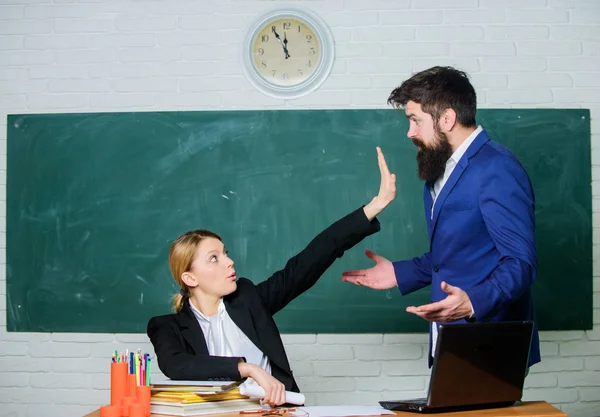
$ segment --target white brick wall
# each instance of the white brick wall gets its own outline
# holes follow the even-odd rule
[[[600,126],[600,0],[309,0],[297,2],[319,12],[331,27],[338,48],[333,73],[319,91],[296,101],[275,100],[255,91],[243,76],[238,61],[238,49],[247,27],[255,16],[273,7],[277,2],[262,0],[0,0],[0,264],[5,264],[6,113],[288,108],[384,108],[388,92],[413,72],[434,65],[455,65],[469,72],[478,91],[480,107],[584,107],[592,110],[592,148],[594,211],[594,331],[542,332],[543,363],[535,366],[527,379],[526,399],[548,400],[574,417],[600,416]],[[6,333],[5,267],[0,270],[0,417],[80,416],[109,401],[107,355],[115,349],[138,348],[152,350],[144,335]],[[405,398],[424,395],[428,380],[426,335],[318,335],[284,335],[296,377],[310,404],[375,404],[380,398]]]

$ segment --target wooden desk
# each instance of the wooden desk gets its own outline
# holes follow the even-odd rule
[[[492,409],[467,411],[436,414],[425,414],[410,412],[395,412],[398,417],[438,416],[443,417],[533,417],[568,417],[566,414],[547,403],[542,401],[535,402],[525,402],[516,406]],[[210,417],[240,417],[239,413],[236,412],[232,413],[226,413],[206,415]],[[100,412],[97,410],[83,417],[100,417]],[[161,415],[152,414],[151,417],[165,417]]]

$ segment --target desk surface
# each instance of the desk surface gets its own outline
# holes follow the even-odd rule
[[[482,410],[478,410],[437,414],[440,417],[505,417],[569,417],[564,413],[546,402],[540,401],[535,402],[524,402],[519,405],[510,407]],[[409,412],[396,412],[397,417],[437,416],[435,414],[424,414]],[[240,417],[239,413],[236,412],[232,413],[224,413],[207,415],[211,417]],[[100,417],[100,412],[97,410],[83,417]],[[150,417],[165,417],[153,413]]]

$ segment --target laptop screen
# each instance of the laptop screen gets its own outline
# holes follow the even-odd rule
[[[428,395],[427,407],[449,407],[473,404],[507,403],[521,400],[534,322],[526,322],[507,322],[456,324],[440,325]]]

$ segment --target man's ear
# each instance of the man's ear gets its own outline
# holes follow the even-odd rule
[[[456,112],[452,108],[448,108],[441,114],[439,122],[439,126],[442,132],[449,132],[455,127],[457,122],[456,117]]]
[[[198,283],[195,277],[189,272],[184,272],[181,276],[182,281],[189,287],[192,288],[198,286]]]

